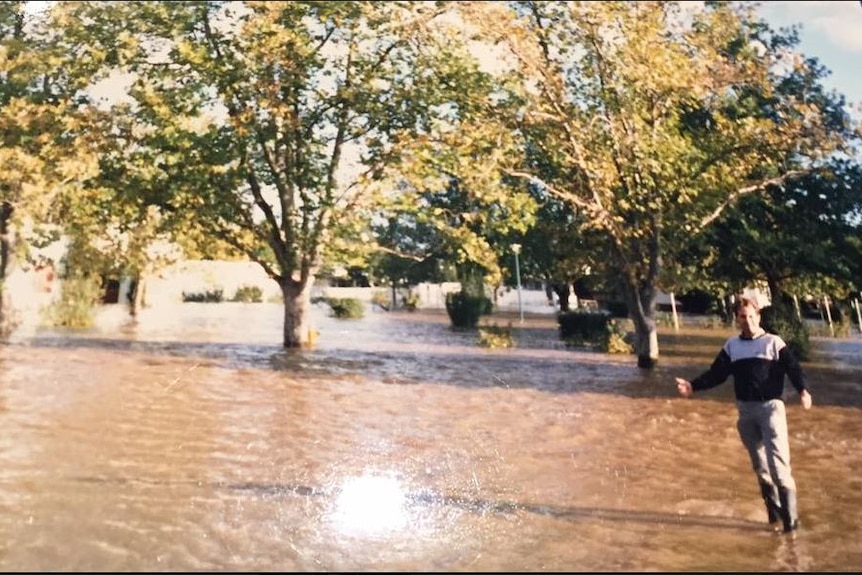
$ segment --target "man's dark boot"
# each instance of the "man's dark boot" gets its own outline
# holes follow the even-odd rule
[[[777,524],[781,519],[780,506],[778,496],[778,490],[771,484],[763,482],[760,482],[761,493],[766,507],[769,524]]]
[[[783,488],[779,488],[780,514],[783,524],[783,529],[784,533],[789,533],[796,530],[799,524],[798,519],[797,510],[796,491]]]

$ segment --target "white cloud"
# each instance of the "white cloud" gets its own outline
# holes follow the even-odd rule
[[[782,1],[763,2],[760,12],[770,22],[777,26],[801,25],[803,34],[817,34],[836,48],[854,52],[862,52],[862,6],[858,0],[830,1]]]
[[[858,121],[862,122],[862,76],[859,72],[859,63],[862,56],[862,6],[858,0],[844,1],[769,1],[759,4],[758,13],[775,29],[796,25],[801,26],[799,50],[806,56],[817,58],[830,72],[823,82],[827,88],[836,90],[848,99],[848,112]]]

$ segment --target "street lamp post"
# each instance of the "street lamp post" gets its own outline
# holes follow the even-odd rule
[[[516,281],[518,297],[518,306],[520,322],[522,324],[524,320],[521,291],[521,285],[519,263],[519,255],[521,251],[522,244],[514,243],[511,244],[511,248],[515,255]]]

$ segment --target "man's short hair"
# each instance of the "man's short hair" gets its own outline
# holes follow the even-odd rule
[[[748,307],[752,308],[755,312],[760,313],[760,308],[755,297],[744,296],[739,298],[735,308],[735,313],[738,313],[741,308]]]

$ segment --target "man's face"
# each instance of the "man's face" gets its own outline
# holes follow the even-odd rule
[[[736,318],[738,327],[743,335],[747,337],[751,337],[759,327],[760,323],[760,313],[751,306],[741,306],[738,311]]]

